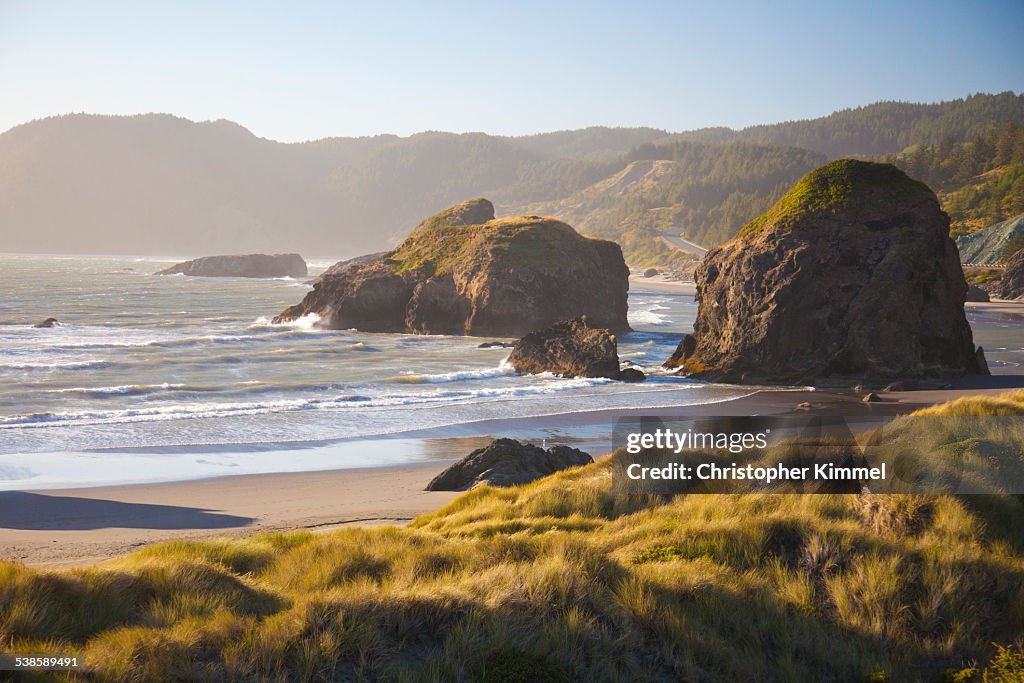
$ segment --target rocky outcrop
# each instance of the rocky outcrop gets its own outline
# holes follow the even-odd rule
[[[626,320],[628,273],[620,248],[612,242],[584,237],[556,219],[531,216],[495,219],[492,203],[478,198],[453,207],[423,221],[398,248],[371,261],[321,275],[301,303],[287,309],[275,320],[286,321],[316,312],[325,326],[376,332],[518,336],[565,319],[588,315],[594,325],[618,331],[630,329]]]
[[[985,289],[973,284],[968,284],[968,288],[966,294],[965,301],[970,302],[989,302],[990,298],[989,294]]]
[[[261,278],[290,277],[298,278],[307,276],[307,265],[299,254],[249,254],[245,255],[225,255],[204,257],[178,264],[157,272],[156,275],[170,275],[179,274],[202,277],[238,277]]]
[[[586,317],[558,323],[539,331],[528,334],[518,341],[508,359],[518,374],[536,374],[548,372],[564,377],[601,377],[615,379],[621,377],[616,338],[605,329],[591,327]]]
[[[677,346],[675,351],[663,365],[664,367],[673,368],[678,368],[683,366],[685,361],[693,356],[696,346],[696,339],[693,335],[685,334]]]
[[[582,451],[564,446],[555,446],[545,449],[510,439],[503,438],[495,440],[487,446],[476,450],[435,477],[425,488],[430,491],[462,491],[484,484],[501,487],[524,484],[567,468],[593,463],[591,456]]]
[[[983,372],[963,309],[967,289],[956,248],[949,236],[949,221],[930,188],[909,178],[895,166],[843,159],[810,172],[769,211],[746,226],[734,240],[710,251],[695,273],[699,307],[692,340],[684,340],[673,361],[684,374],[718,380],[752,383],[860,383]]]
[[[1002,276],[1000,287],[998,294],[999,298],[1006,299],[1024,299],[1024,248],[1011,257]]]
[[[1024,214],[1020,214],[1007,220],[997,223],[982,230],[959,237],[956,242],[960,255],[960,262],[974,264],[997,264],[1002,262],[1007,258],[1006,250],[1015,241],[1024,239]]]
[[[627,367],[622,370],[619,374],[618,379],[627,382],[641,382],[645,380],[646,376],[643,371],[642,371],[637,368]]]
[[[37,329],[44,328],[51,328],[61,326],[61,323],[55,318],[51,317],[34,324],[32,327]]]
[[[360,256],[349,259],[340,261],[327,268],[317,279],[339,275],[357,267],[370,264],[378,261],[385,256],[388,252],[378,252]]]

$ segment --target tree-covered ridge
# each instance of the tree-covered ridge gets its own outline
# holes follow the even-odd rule
[[[911,147],[900,154],[890,155],[885,159],[899,166],[912,176],[926,182],[938,192],[944,208],[950,215],[954,234],[970,233],[1024,212],[1024,124],[1007,120],[965,142],[957,142],[949,138],[932,145],[920,145]]]
[[[681,133],[677,138],[719,143],[742,141],[795,146],[813,150],[832,158],[847,156],[874,156],[894,153],[913,145],[934,145],[946,140],[964,142],[986,134],[1004,122],[1024,124],[1024,95],[1005,92],[996,95],[976,94],[966,98],[933,104],[923,104],[904,102],[880,102],[866,106],[838,111],[821,118],[750,127],[737,131],[726,128],[713,128]]]
[[[753,217],[765,211],[799,178],[825,161],[821,155],[799,148],[743,143],[722,145],[692,142],[675,142],[664,145],[644,145],[633,150],[622,159],[625,165],[620,172],[561,200],[530,205],[526,212],[558,215],[587,233],[619,240],[628,233],[633,244],[624,245],[627,260],[635,250],[650,249],[650,241],[663,232],[681,233],[699,244],[712,245],[728,239]]]
[[[192,254],[238,251],[297,251],[322,257],[351,256],[393,247],[422,218],[469,196],[489,196],[505,213],[550,213],[589,233],[622,241],[637,263],[677,256],[655,237],[671,227],[707,247],[731,238],[744,224],[770,207],[804,173],[839,155],[872,158],[906,151],[897,164],[922,162],[915,176],[935,186],[957,223],[976,228],[1008,216],[1019,202],[1021,171],[1016,160],[1006,164],[974,151],[1000,147],[999,127],[1008,122],[1017,133],[1024,122],[1022,96],[1004,92],[937,104],[880,103],[808,121],[754,127],[739,131],[718,128],[674,135],[658,129],[597,127],[519,137],[431,132],[404,137],[329,138],[291,145],[262,139],[230,121],[194,122],[168,115],[118,116],[71,115],[30,122],[0,135],[0,238],[8,251],[46,252],[57,247],[70,252]],[[657,163],[657,171],[633,183],[636,169]],[[927,161],[924,149],[934,147],[936,157],[953,161]]]

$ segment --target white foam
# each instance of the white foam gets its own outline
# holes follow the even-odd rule
[[[275,329],[298,330],[308,331],[317,329],[322,318],[319,314],[313,313],[309,313],[294,320],[274,323],[270,317],[264,316],[259,316],[249,327],[249,329]]]
[[[75,387],[49,390],[45,393],[62,394],[78,394],[92,396],[137,395],[141,395],[184,388],[185,384],[165,383],[150,385],[124,385],[100,387]]]
[[[399,376],[395,381],[410,383],[445,383],[470,380],[491,379],[515,374],[514,367],[504,362],[499,367],[474,370],[466,370],[435,374],[416,374],[410,373]]]
[[[15,370],[44,371],[63,370],[98,369],[112,366],[112,362],[99,359],[90,359],[88,360],[45,363],[47,362],[4,363],[0,365],[0,369]]]
[[[670,324],[670,321],[665,317],[657,313],[652,309],[657,308],[662,309],[666,307],[655,306],[650,309],[642,310],[632,310],[627,313],[628,320],[631,325],[641,325],[662,326]]]
[[[463,403],[540,396],[593,387],[614,382],[603,378],[584,378],[562,379],[546,374],[532,376],[541,381],[528,384],[474,389],[445,390],[441,389],[413,394],[386,392],[370,396],[350,393],[341,393],[331,396],[244,402],[207,402],[140,407],[116,410],[87,410],[53,411],[0,417],[0,430],[38,427],[61,423],[90,424],[116,424],[190,418],[211,418],[313,410],[348,411]],[[105,387],[100,389],[129,391],[138,387]],[[74,388],[74,391],[97,391],[89,388]],[[163,385],[153,385],[160,388],[151,390],[163,390]]]

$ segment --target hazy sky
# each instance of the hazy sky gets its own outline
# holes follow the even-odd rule
[[[650,126],[677,131],[712,125],[733,126],[811,117],[883,99],[938,101],[976,92],[1024,91],[1024,3],[1020,0],[955,2],[831,1],[797,2],[577,2],[541,1],[265,3],[161,2],[61,2],[0,0],[0,131],[34,118],[67,112],[114,113],[169,112],[197,120],[225,118],[239,122],[260,136],[289,141],[336,135],[405,134],[428,129],[516,134],[599,125]]]

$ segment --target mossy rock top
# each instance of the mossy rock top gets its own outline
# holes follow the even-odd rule
[[[570,243],[589,239],[580,235],[568,225],[553,218],[537,216],[517,216],[494,219],[492,203],[485,199],[474,199],[443,211],[425,220],[387,257],[392,271],[396,273],[417,270],[428,276],[446,275],[497,259],[509,267],[517,265],[531,267],[556,265]]]
[[[816,169],[806,175],[769,210],[745,226],[738,234],[741,239],[753,238],[770,228],[774,230],[791,230],[808,218],[844,212],[860,206],[880,208],[911,204],[920,199],[935,198],[932,190],[923,183],[912,179],[894,165],[850,159],[839,159]]]

